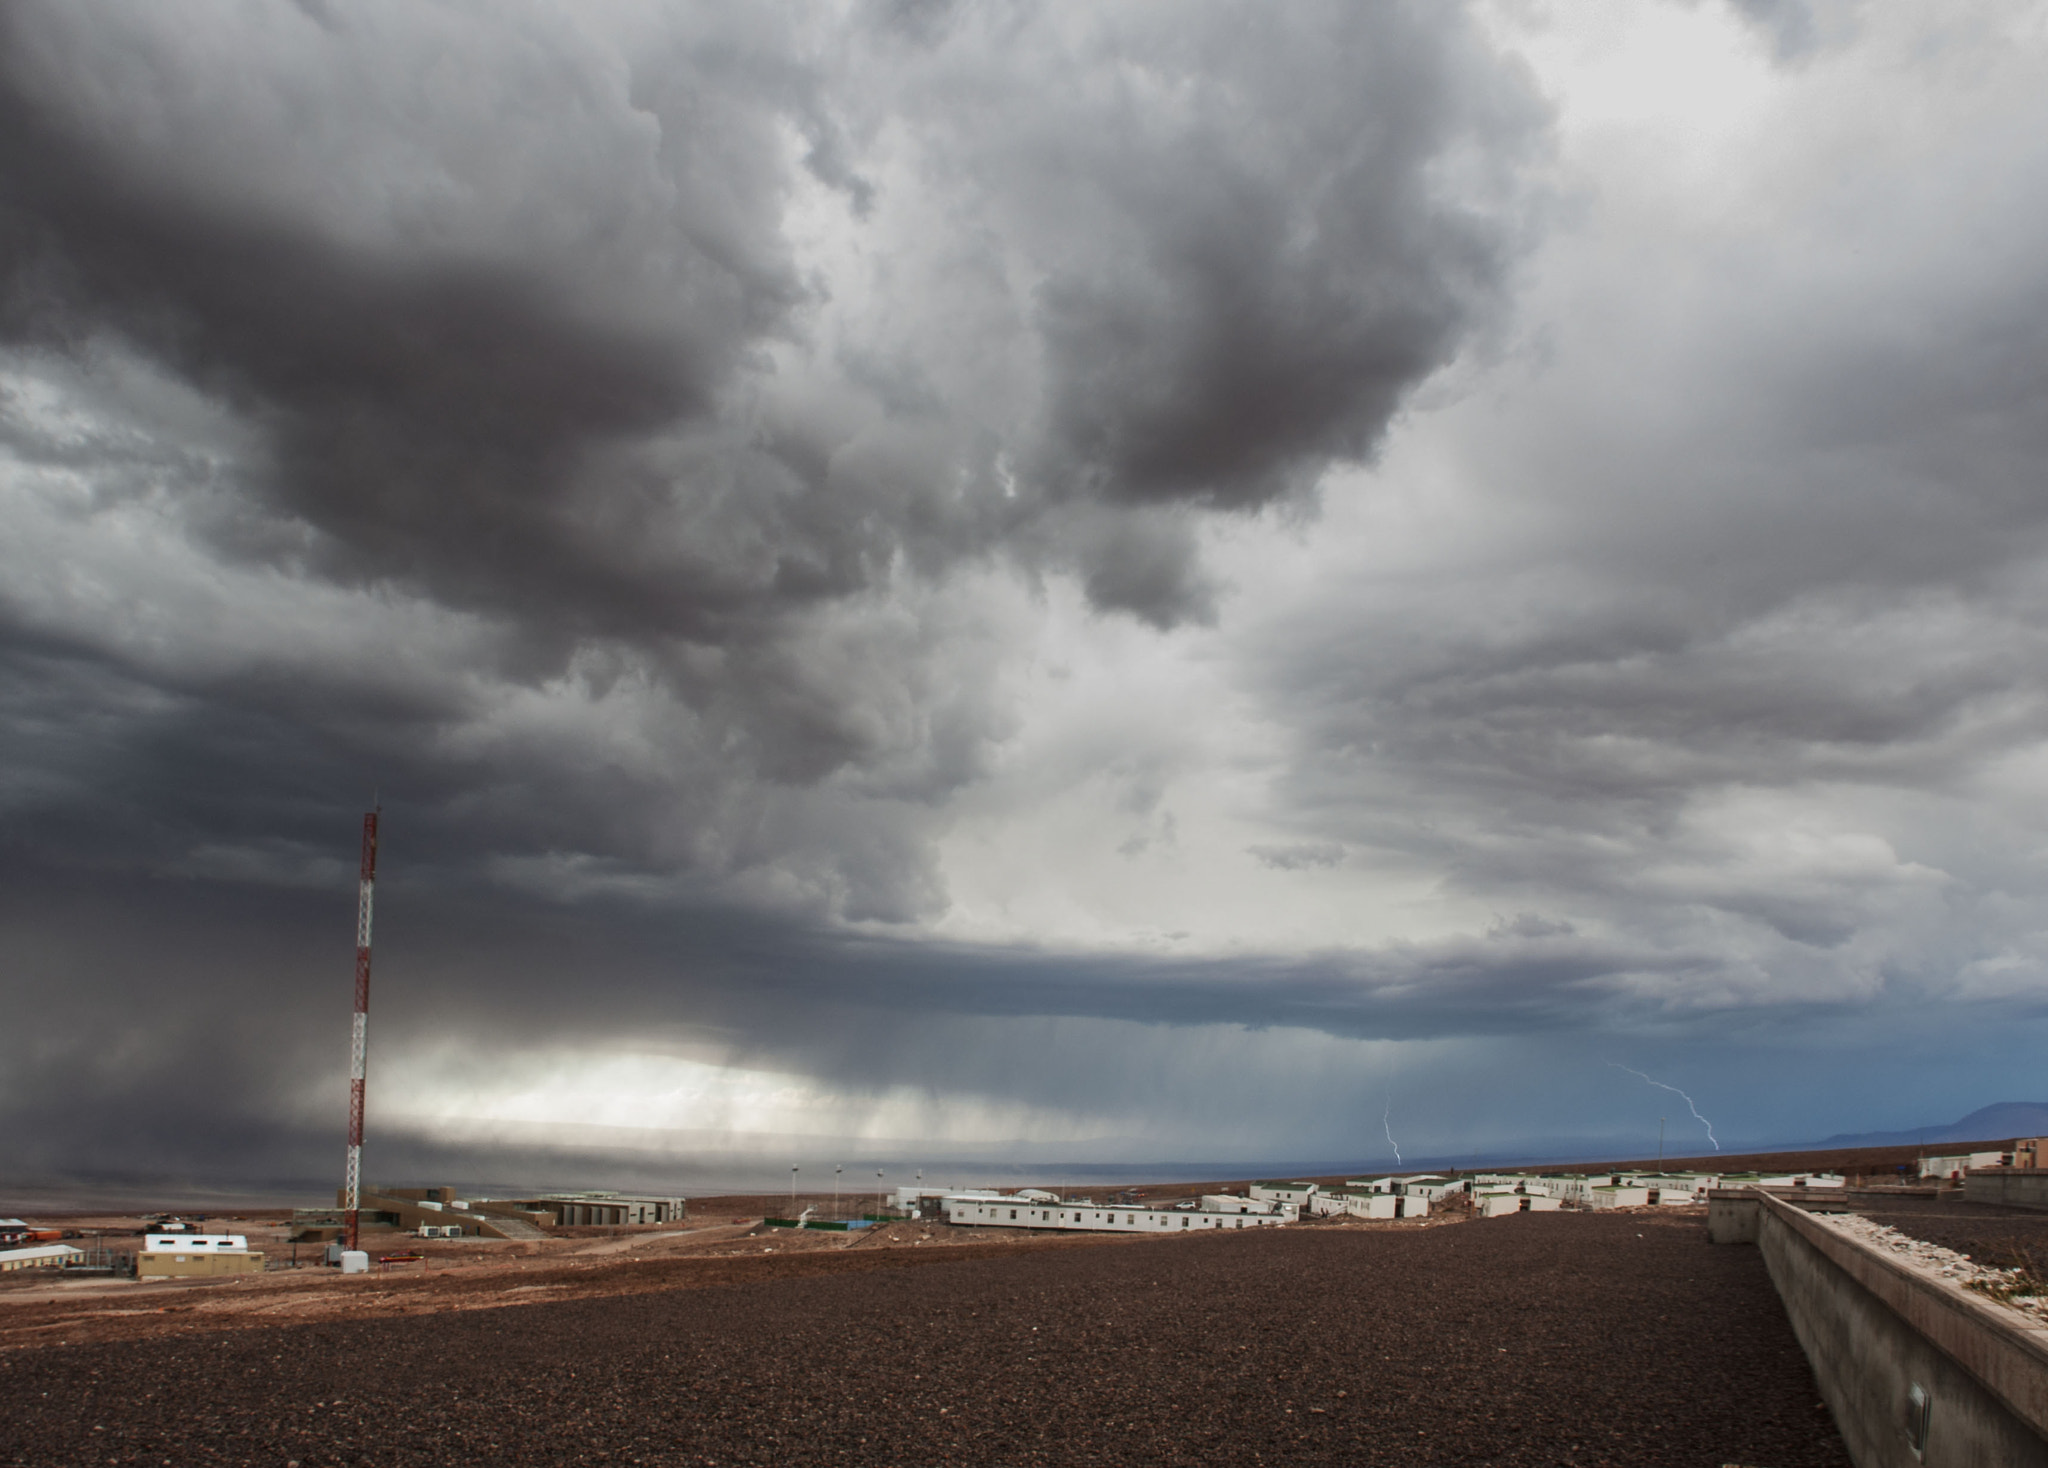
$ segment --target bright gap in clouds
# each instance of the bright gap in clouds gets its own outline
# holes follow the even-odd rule
[[[990,1155],[1082,1160],[1256,1156],[1267,1147],[1273,1119],[1298,1111],[1304,1091],[1322,1094],[1332,1109],[1300,1142],[1346,1155],[1373,1150],[1367,1139],[1380,1114],[1366,1105],[1367,1078],[1385,1075],[1396,1046],[1296,1029],[1249,1031],[1239,1026],[1186,1026],[1169,1031],[1125,1021],[1013,1021],[1006,1030],[1016,1054],[977,1068],[971,1032],[957,1032],[964,1053],[908,1058],[926,1076],[839,1078],[733,1060],[586,1046],[483,1048],[462,1042],[387,1041],[379,1058],[372,1119],[393,1133],[423,1137],[593,1141],[682,1157],[790,1153],[793,1161],[814,1159],[821,1147],[896,1158]],[[1430,1066],[1442,1047],[1406,1045],[1416,1082],[1401,1098],[1419,1114],[1440,1108]],[[1444,1129],[1421,1115],[1411,1118],[1415,1131],[1440,1140]]]

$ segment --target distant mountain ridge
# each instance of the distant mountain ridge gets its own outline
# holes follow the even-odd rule
[[[1951,1143],[2048,1135],[2048,1103],[2007,1102],[1988,1105],[1952,1123],[1894,1132],[1837,1134],[1817,1144],[1817,1149],[1826,1149]]]

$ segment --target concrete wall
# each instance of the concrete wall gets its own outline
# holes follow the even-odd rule
[[[1720,1195],[1709,1200],[1709,1235],[1717,1242],[1754,1241],[1758,1246],[1857,1468],[2048,1468],[2048,1330],[2030,1326],[2017,1313],[1914,1271],[1779,1199],[1753,1192],[1746,1199]],[[1915,1450],[1912,1421],[1916,1388],[1925,1404],[1924,1446]]]
[[[1965,1200],[2048,1211],[2048,1172],[2029,1169],[2003,1169],[1995,1171],[1975,1171],[1965,1175],[1963,1188]]]

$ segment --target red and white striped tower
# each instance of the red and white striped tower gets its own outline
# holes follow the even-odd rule
[[[346,1249],[357,1250],[360,1189],[360,1166],[363,1137],[366,1066],[366,1030],[369,995],[373,893],[379,812],[366,813],[363,824],[356,947],[354,1010],[352,1022],[350,1111],[344,1204],[346,1211]]]

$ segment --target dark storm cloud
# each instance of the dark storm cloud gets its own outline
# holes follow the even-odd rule
[[[59,82],[89,83],[100,54],[74,36],[54,77],[31,11],[12,11],[11,87],[4,99],[8,320],[18,338],[52,345],[110,330],[261,422],[273,449],[248,510],[312,527],[314,568],[332,575],[392,579],[459,603],[524,607],[533,636],[567,648],[583,637],[658,629],[688,636],[762,591],[675,542],[646,560],[632,553],[661,512],[659,487],[621,476],[594,487],[583,482],[590,454],[609,443],[706,416],[747,344],[785,317],[800,295],[773,232],[777,181],[764,108],[740,104],[696,78],[728,156],[666,159],[665,178],[709,172],[704,200],[677,200],[681,224],[644,243],[672,250],[660,283],[673,293],[659,319],[608,319],[578,303],[570,269],[602,259],[466,259],[435,248],[371,250],[284,210],[236,206],[192,187],[206,160],[164,174],[162,160],[112,147],[93,117],[64,116],[46,92]],[[522,103],[571,127],[598,88],[566,58],[534,77]],[[614,139],[627,156],[607,162],[622,185],[646,158],[631,135]],[[389,45],[342,28],[335,47]]]
[[[896,611],[904,581],[1013,550],[1035,566],[1075,567],[1094,602],[1162,625],[1214,614],[1188,511],[1247,509],[1306,490],[1321,463],[1369,454],[1406,390],[1446,358],[1499,285],[1520,140],[1539,119],[1454,11],[1344,6],[1273,23],[1225,5],[1135,11],[1113,22],[1019,11],[909,12],[822,48],[793,14],[707,15],[613,43],[540,7],[256,11],[237,35],[237,87],[223,84],[224,55],[144,6],[13,6],[0,85],[0,323],[22,350],[81,364],[65,388],[120,415],[93,358],[135,353],[233,422],[247,441],[202,465],[180,461],[172,438],[127,471],[131,496],[169,496],[173,525],[236,563],[481,618],[440,689],[417,667],[397,684],[309,649],[281,687],[276,665],[174,670],[128,647],[112,655],[127,675],[240,718],[253,705],[443,810],[464,809],[498,850],[491,810],[517,803],[526,851],[562,851],[633,869],[772,860],[779,835],[735,786],[804,787],[835,775],[926,802],[971,779],[1005,723],[941,607]],[[771,364],[827,328],[830,292],[804,275],[782,230],[799,166],[845,198],[856,243],[880,196],[870,158],[893,123],[939,185],[899,203],[919,229],[962,213],[1007,263],[976,297],[1020,330],[966,340],[906,294],[907,337],[838,338],[841,378]],[[475,679],[667,698],[660,772],[563,771],[549,750],[492,751],[487,775],[446,746],[485,703]],[[935,901],[911,832],[867,811],[859,910],[908,916]],[[980,398],[914,364],[920,332],[953,335],[953,352],[1041,378],[1018,403]],[[107,634],[16,599],[18,631],[108,657]],[[16,454],[53,467],[76,443],[12,416]],[[143,789],[165,774],[141,749],[183,737],[146,718],[135,727]],[[692,847],[647,832],[648,803],[704,834]],[[118,428],[102,434],[83,473],[105,494]],[[989,106],[960,110],[957,89],[987,83]],[[182,730],[208,723],[202,707],[167,717]]]
[[[790,184],[775,132],[785,121],[812,139],[806,164],[836,187],[852,187],[855,145],[832,113],[860,83],[798,56],[795,34],[775,22],[718,27],[645,48],[622,81],[589,46],[534,55],[566,34],[530,14],[286,23],[271,16],[250,45],[276,47],[279,86],[320,68],[384,70],[367,97],[323,97],[341,117],[313,122],[174,97],[138,145],[136,107],[91,101],[142,77],[168,89],[208,86],[207,68],[121,6],[65,12],[15,7],[5,105],[8,316],[17,337],[54,344],[114,332],[260,423],[273,454],[249,510],[318,532],[306,553],[316,572],[417,586],[440,600],[512,614],[555,657],[584,637],[743,643],[780,609],[861,592],[933,515],[956,553],[980,551],[1017,518],[938,502],[945,464],[895,462],[878,483],[832,472],[845,427],[783,408],[761,422],[736,402],[755,347],[802,330],[812,303],[776,227]],[[1171,104],[1123,94],[1076,115],[1017,75],[996,122],[965,146],[983,207],[1041,279],[1033,308],[1046,367],[1044,437],[1012,443],[1034,497],[1247,508],[1304,488],[1324,461],[1368,454],[1406,390],[1444,360],[1493,293],[1503,262],[1496,198],[1451,196],[1430,169],[1450,150],[1508,151],[1535,118],[1451,16],[1343,6],[1278,27],[1217,5],[1113,28],[1057,59],[1089,76],[1141,65]],[[361,127],[363,155],[401,169],[481,168],[474,137],[516,106],[524,116],[474,193],[412,203],[395,240],[332,217],[352,206],[379,212],[378,178],[338,177],[333,201],[296,198],[288,176],[330,162],[324,127]],[[1106,517],[1085,537],[1103,602],[1168,621],[1189,575],[1143,569],[1192,552]],[[991,65],[983,26],[898,59],[897,83],[929,90]],[[513,79],[450,101],[407,43],[452,42]],[[218,174],[253,163],[248,187],[221,186]],[[549,209],[490,195],[523,186]]]

